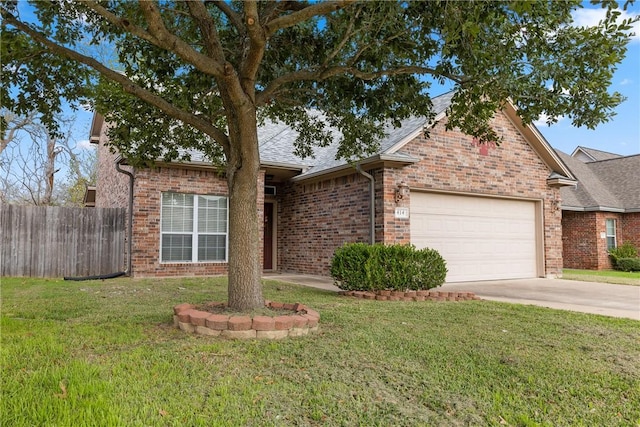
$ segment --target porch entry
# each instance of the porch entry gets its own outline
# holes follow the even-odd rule
[[[275,243],[274,234],[275,224],[274,226],[275,218],[274,202],[265,202],[264,207],[263,245],[263,270],[274,270],[276,266],[274,260],[275,249],[274,247]]]

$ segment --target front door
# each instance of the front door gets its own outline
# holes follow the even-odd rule
[[[263,270],[273,270],[273,225],[274,203],[264,203],[264,224],[263,231],[264,229],[263,244]]]

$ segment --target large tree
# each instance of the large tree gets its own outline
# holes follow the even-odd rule
[[[311,155],[313,146],[330,143],[329,126],[341,130],[339,156],[353,160],[375,149],[384,125],[414,115],[431,116],[430,82],[452,82],[457,90],[449,114],[449,124],[485,141],[498,139],[489,123],[494,113],[509,98],[527,124],[541,115],[570,117],[574,124],[593,127],[611,117],[622,96],[608,91],[614,69],[624,56],[630,21],[617,22],[617,1],[601,1],[608,16],[595,28],[572,27],[571,12],[581,6],[579,1],[379,1],[226,1],[222,0],[32,2],[29,7],[13,2],[2,2],[2,102],[19,114],[36,109],[48,115],[60,109],[60,95],[73,102],[92,97],[95,106],[113,125],[109,140],[134,165],[160,158],[178,159],[187,147],[202,150],[214,161],[224,164],[230,194],[229,261],[229,305],[243,310],[262,305],[256,196],[259,167],[257,128],[262,119],[280,119],[299,131],[298,154]],[[86,52],[86,43],[112,47],[118,58],[114,67]],[[102,78],[96,89],[96,73]]]

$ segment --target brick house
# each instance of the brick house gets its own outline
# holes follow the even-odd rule
[[[259,129],[262,172],[258,183],[260,216],[263,220],[263,270],[327,275],[334,249],[347,242],[409,243],[437,249],[447,261],[449,282],[457,281],[559,276],[562,270],[560,187],[575,184],[571,173],[533,125],[524,127],[511,104],[495,115],[492,126],[505,139],[502,145],[480,145],[472,138],[456,130],[446,130],[446,111],[451,102],[452,92],[433,99],[436,118],[428,127],[424,119],[408,119],[381,141],[379,152],[353,165],[335,158],[336,144],[316,149],[314,158],[301,159],[293,154],[294,131],[283,124],[267,123]],[[227,181],[200,155],[194,152],[189,163],[157,163],[155,168],[134,170],[105,147],[107,124],[96,114],[90,139],[99,145],[98,177],[96,206],[126,206],[132,201],[131,273],[136,276],[216,275],[226,273]]]
[[[583,147],[577,147],[571,155],[557,151],[558,154],[578,181],[577,187],[561,188],[562,206],[563,254],[565,268],[592,269],[596,270],[612,268],[607,250],[629,241],[640,248],[640,155],[623,156]]]

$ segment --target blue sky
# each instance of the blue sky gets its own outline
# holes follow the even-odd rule
[[[568,119],[562,118],[555,125],[549,126],[542,119],[535,123],[539,130],[553,147],[570,154],[578,145],[624,155],[640,154],[640,23],[636,23],[634,29],[635,35],[629,44],[626,58],[619,66],[611,85],[610,90],[619,92],[628,98],[616,110],[617,115],[609,122],[600,125],[594,130],[573,127]],[[603,16],[604,12],[599,6],[594,7],[585,1],[584,8],[573,14],[577,25],[596,25]],[[92,116],[91,112],[77,111],[78,123],[76,135],[79,145],[88,146],[88,134]],[[622,17],[640,16],[640,4],[636,3],[623,13]],[[434,97],[449,89],[443,89],[433,86]]]
[[[617,91],[627,97],[627,100],[617,107],[616,111],[617,115],[610,121],[597,127],[593,130],[573,127],[568,119],[562,119],[557,123],[548,127],[544,122],[535,124],[539,130],[553,147],[570,154],[578,146],[582,146],[624,155],[640,154],[640,23],[636,22],[634,29],[635,35],[629,44],[626,58],[619,66],[614,76],[610,90]],[[602,9],[585,4],[585,8],[574,15],[574,19],[578,25],[596,25],[603,15]],[[627,9],[625,17],[640,15],[640,4],[637,3]]]

